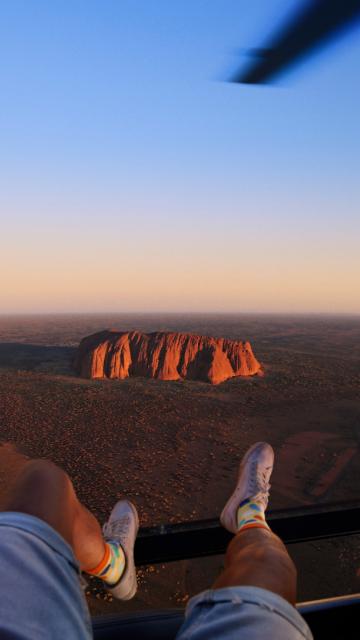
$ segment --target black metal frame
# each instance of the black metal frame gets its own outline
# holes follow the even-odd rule
[[[137,565],[161,563],[193,558],[223,554],[233,535],[222,528],[217,518],[207,520],[164,525],[140,529],[135,548],[135,560]],[[351,535],[360,533],[360,502],[344,502],[344,503],[320,505],[269,512],[267,518],[272,530],[287,544]]]
[[[135,547],[135,560],[137,565],[163,563],[185,559],[223,554],[232,535],[223,529],[217,519],[187,522],[141,529]],[[270,512],[267,517],[273,531],[277,534],[288,544],[360,534],[360,502],[321,505]],[[94,640],[116,640],[131,637],[131,640],[174,640],[183,620],[183,610],[164,610],[120,615],[100,616],[93,619]],[[354,640],[358,638],[358,622],[360,614],[360,594],[349,596],[316,601],[298,605],[298,609],[309,625],[317,640]]]
[[[93,619],[94,640],[140,640],[175,640],[176,635],[184,620],[184,610],[170,610],[139,612],[131,614],[100,616]],[[360,611],[360,595],[315,602],[305,606],[299,605],[298,609],[310,627],[316,640],[358,640],[359,635],[358,631]]]

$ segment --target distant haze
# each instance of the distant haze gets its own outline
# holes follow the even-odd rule
[[[355,31],[287,76],[285,86],[247,87],[224,82],[245,58],[241,51],[258,45],[298,2],[286,0],[251,3],[236,0],[208,3],[179,0],[56,3],[11,1],[0,6],[0,55],[7,63],[0,68],[1,107],[0,202],[2,221],[0,240],[0,312],[142,312],[167,311],[360,313],[360,206],[359,181],[360,153],[360,86],[356,81],[360,60],[360,42]]]

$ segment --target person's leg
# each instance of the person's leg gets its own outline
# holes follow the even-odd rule
[[[34,516],[44,521],[59,533],[72,548],[75,556],[82,570],[102,578],[115,597],[126,599],[133,596],[136,590],[136,577],[133,556],[133,549],[138,526],[137,514],[133,505],[127,501],[120,501],[115,507],[106,526],[106,540],[97,519],[78,500],[69,476],[59,467],[47,460],[35,460],[28,463],[19,477],[6,506],[6,511],[19,512]]]
[[[266,521],[265,517],[270,487],[270,479],[274,462],[274,452],[268,443],[258,443],[248,450],[241,463],[236,487],[224,508],[220,518],[223,526],[236,535],[229,545],[226,553],[224,570],[214,584],[214,588],[249,585],[269,590],[281,596],[292,604],[296,602],[296,592],[297,574],[296,569],[282,541],[272,533]]]
[[[8,500],[5,510],[25,513],[29,515],[35,516],[44,521],[59,533],[73,549],[75,556],[83,570],[90,567],[95,567],[103,559],[105,545],[100,526],[96,519],[78,500],[69,476],[59,467],[47,460],[35,460],[28,463],[18,478],[13,491]]]
[[[230,543],[226,552],[224,569],[213,585],[213,589],[245,585],[263,588],[279,595],[292,604],[296,603],[296,588],[297,574],[296,569],[282,541],[269,530],[258,528],[253,528],[238,533]]]
[[[224,569],[211,588],[191,599],[187,605],[185,621],[177,636],[177,640],[220,640],[234,640],[240,636],[245,640],[255,640],[266,637],[282,640],[313,640],[309,628],[294,607],[296,596],[296,569],[280,539],[272,533],[265,519],[274,455],[272,448],[267,443],[258,443],[247,451],[241,463],[236,487],[221,513],[220,520],[223,526],[235,535],[226,552]]]

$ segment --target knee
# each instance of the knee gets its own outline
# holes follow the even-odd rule
[[[56,482],[56,484],[61,484],[65,486],[71,484],[70,478],[64,470],[51,461],[46,459],[35,459],[29,461],[24,468],[19,478],[19,481],[29,481],[41,484],[45,487],[50,485]]]
[[[77,506],[76,496],[70,479],[66,472],[51,461],[42,459],[36,459],[28,462],[18,477],[8,498],[5,510],[21,512],[38,518],[44,521],[56,530],[68,543],[72,544],[73,523]]]

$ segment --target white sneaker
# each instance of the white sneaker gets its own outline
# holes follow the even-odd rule
[[[237,520],[237,513],[240,503],[247,498],[255,499],[263,505],[265,511],[268,501],[270,486],[269,481],[273,469],[274,459],[274,452],[271,446],[264,442],[259,442],[250,447],[244,456],[240,464],[238,479],[237,484],[233,493],[226,504],[221,514],[220,519],[222,526],[232,533],[236,533],[238,529]]]
[[[114,507],[107,522],[103,527],[103,533],[104,537],[107,542],[115,542],[121,545],[125,555],[125,569],[118,582],[113,585],[105,583],[106,588],[111,592],[114,597],[123,600],[128,600],[135,596],[137,589],[137,585],[136,572],[134,560],[134,547],[139,525],[139,520],[137,511],[134,505],[128,500],[120,500]]]

